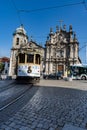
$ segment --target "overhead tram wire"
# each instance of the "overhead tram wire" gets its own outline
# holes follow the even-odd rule
[[[84,4],[85,4],[87,3],[83,0],[82,2],[74,3],[62,5],[58,6],[54,6],[50,7],[42,8],[30,10],[22,10],[24,9],[19,10],[19,12],[23,12],[27,13],[40,11],[53,9],[66,7],[71,6],[79,5]]]
[[[83,45],[80,49],[79,47],[79,51],[80,51],[87,46],[87,45]]]
[[[12,3],[17,13],[18,19],[21,26],[23,24],[20,17],[20,13],[14,1],[15,0],[11,0]]]
[[[85,8],[86,11],[87,9],[87,7],[86,2],[87,1],[83,0],[83,4]]]

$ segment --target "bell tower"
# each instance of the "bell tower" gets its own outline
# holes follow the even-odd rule
[[[28,37],[24,28],[22,24],[20,27],[16,29],[16,30],[13,34],[13,48],[20,48],[21,43],[23,45],[27,43],[28,43]]]

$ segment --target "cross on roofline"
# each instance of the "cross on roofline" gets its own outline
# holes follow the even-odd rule
[[[60,26],[60,30],[62,27],[63,20],[59,20]]]

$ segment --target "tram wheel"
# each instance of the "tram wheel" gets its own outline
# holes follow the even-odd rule
[[[82,80],[86,80],[86,77],[84,76],[81,77]]]

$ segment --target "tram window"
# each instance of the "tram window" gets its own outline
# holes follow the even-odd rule
[[[25,63],[25,54],[19,54],[19,63]]]
[[[36,62],[36,64],[40,64],[40,55],[38,54],[36,54],[35,64]]]
[[[32,54],[27,54],[27,62],[29,63],[33,63],[34,61],[34,55]]]

